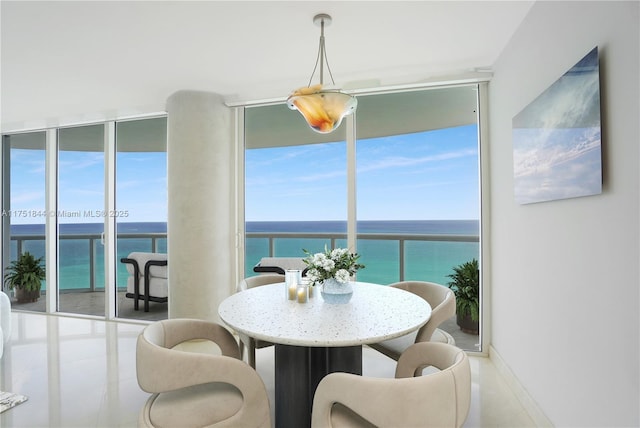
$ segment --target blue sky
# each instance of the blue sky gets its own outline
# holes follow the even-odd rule
[[[360,220],[408,220],[479,219],[477,127],[473,125],[428,132],[362,140],[357,143],[357,213]],[[246,156],[246,217],[248,221],[346,220],[346,144],[342,142],[277,148],[247,150]],[[120,220],[133,222],[150,221],[166,221],[166,158],[164,153],[119,153],[117,160],[117,208],[126,214]],[[79,218],[61,218],[61,222],[100,222],[100,218],[84,216],[85,212],[96,212],[103,209],[104,165],[102,152],[63,152],[59,156],[60,177],[59,210],[82,212]],[[44,211],[44,152],[35,150],[12,150],[12,210]],[[13,217],[12,224],[45,223],[42,214]]]
[[[117,173],[116,202],[122,221],[134,222],[143,221],[166,221],[167,188],[166,169],[166,153],[146,152],[144,153],[118,153],[117,162]],[[83,152],[61,151],[59,155],[59,202],[58,211],[80,212],[80,217],[60,217],[60,223],[79,223],[102,222],[101,212],[104,208],[104,155],[100,152]],[[12,167],[11,174],[11,205],[13,213],[12,224],[29,224],[44,223],[45,205],[45,165],[44,152],[40,150],[25,150],[13,149],[11,156]]]
[[[479,219],[477,127],[473,125],[434,131],[357,141],[357,180],[358,218],[362,220],[406,220]],[[342,142],[291,147],[248,150],[246,154],[247,181],[246,186],[246,220],[346,220],[346,144]]]

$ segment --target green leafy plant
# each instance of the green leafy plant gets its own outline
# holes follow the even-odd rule
[[[475,258],[470,261],[457,266],[453,268],[454,273],[446,276],[452,279],[447,285],[454,293],[456,297],[456,310],[459,315],[463,317],[469,315],[474,322],[479,320],[479,271],[478,262]]]
[[[24,252],[6,268],[6,272],[4,276],[4,284],[9,286],[10,289],[16,288],[28,291],[39,291],[41,287],[41,281],[46,278],[46,273],[42,257],[36,259],[30,252]]]

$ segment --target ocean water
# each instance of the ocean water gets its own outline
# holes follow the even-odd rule
[[[404,280],[420,280],[434,282],[446,285],[455,266],[479,257],[479,241],[472,242],[409,240],[404,243],[403,253],[404,259]],[[357,279],[361,281],[388,284],[401,280],[400,266],[401,250],[398,240],[376,239],[359,239],[357,243],[357,251],[361,256],[360,261],[366,267],[358,272]],[[479,220],[422,220],[420,221],[358,221],[357,232],[364,234],[399,235],[461,235],[479,237]],[[256,232],[346,234],[346,222],[334,221],[322,222],[248,222],[246,228],[247,233]],[[331,240],[318,238],[275,238],[274,243],[274,256],[285,257],[304,257],[303,248],[313,253],[323,251],[325,246],[331,247]],[[245,275],[253,275],[253,268],[269,251],[269,238],[248,238],[245,243],[246,248]],[[339,247],[346,247],[346,239],[337,239],[335,245]]]
[[[104,248],[100,240],[100,236],[104,229],[103,223],[78,223],[76,224],[60,224],[59,231],[60,238],[58,251],[59,263],[59,282],[61,290],[76,290],[93,288],[98,289],[104,289]],[[16,238],[22,239],[22,251],[29,251],[37,257],[45,257],[45,243],[43,238],[45,230],[45,224],[11,225],[11,260],[17,259],[18,249]],[[134,251],[152,252],[154,243],[150,237],[125,237],[119,236],[117,240],[117,283],[119,288],[126,288],[128,274],[125,265],[118,261]],[[166,222],[146,222],[144,223],[124,223],[118,224],[117,234],[155,234],[166,235],[167,229]],[[158,252],[167,253],[167,242],[165,237],[157,239],[156,246]],[[91,266],[91,256],[92,252],[94,260],[93,273]],[[43,283],[44,290],[47,284]]]
[[[478,220],[437,220],[433,221],[362,221],[358,223],[358,232],[365,234],[381,234],[380,239],[358,239],[357,249],[365,268],[358,273],[358,280],[386,284],[400,281],[400,268],[401,248],[397,239],[390,240],[382,239],[385,235],[461,235],[477,237],[479,233]],[[103,229],[103,223],[86,223],[82,224],[61,224],[59,249],[60,271],[59,278],[61,290],[70,289],[90,289],[93,277],[93,288],[104,288],[104,251],[99,237]],[[479,244],[476,238],[474,242],[406,240],[403,248],[405,280],[423,280],[446,284],[454,266],[479,257]],[[166,234],[166,223],[124,223],[118,224],[117,256],[118,264],[117,281],[120,288],[126,287],[127,272],[125,267],[119,260],[134,251],[152,251],[152,239],[145,237],[126,237],[119,234]],[[346,234],[346,222],[336,221],[316,222],[246,222],[246,233],[305,233]],[[16,238],[22,239],[22,250],[31,252],[38,257],[44,256],[44,224],[12,225],[11,258],[16,259],[18,248]],[[299,238],[283,237],[274,239],[274,256],[285,257],[304,257],[303,249],[313,252],[322,251],[326,245],[331,246],[331,238]],[[262,258],[269,256],[269,238],[251,237],[245,240],[245,276],[254,275],[253,268]],[[166,252],[166,238],[158,238],[156,244],[159,252]],[[334,243],[339,247],[346,247],[346,239],[338,238]],[[93,273],[91,267],[91,253],[94,257]]]

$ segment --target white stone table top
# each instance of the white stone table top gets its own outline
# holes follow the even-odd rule
[[[354,293],[348,304],[331,304],[324,302],[316,286],[315,295],[306,304],[286,299],[285,283],[272,284],[253,288],[239,292],[225,299],[220,305],[218,311],[221,318],[227,325],[236,331],[257,339],[285,345],[329,347],[350,346],[378,342],[407,334],[419,328],[429,320],[431,313],[431,307],[425,300],[412,293],[392,287],[356,281],[353,285]]]

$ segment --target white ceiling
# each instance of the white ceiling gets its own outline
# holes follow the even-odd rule
[[[320,12],[331,14],[333,21],[325,30],[327,54],[336,84],[345,89],[363,88],[412,83],[491,67],[532,5],[533,1],[323,1],[256,2],[240,1],[145,1],[131,2],[99,1],[41,2],[4,0],[0,3],[1,25],[1,115],[3,132],[163,111],[167,97],[179,89],[212,91],[223,95],[228,102],[284,97],[293,89],[307,84],[315,63],[320,28],[311,22],[314,15]]]

